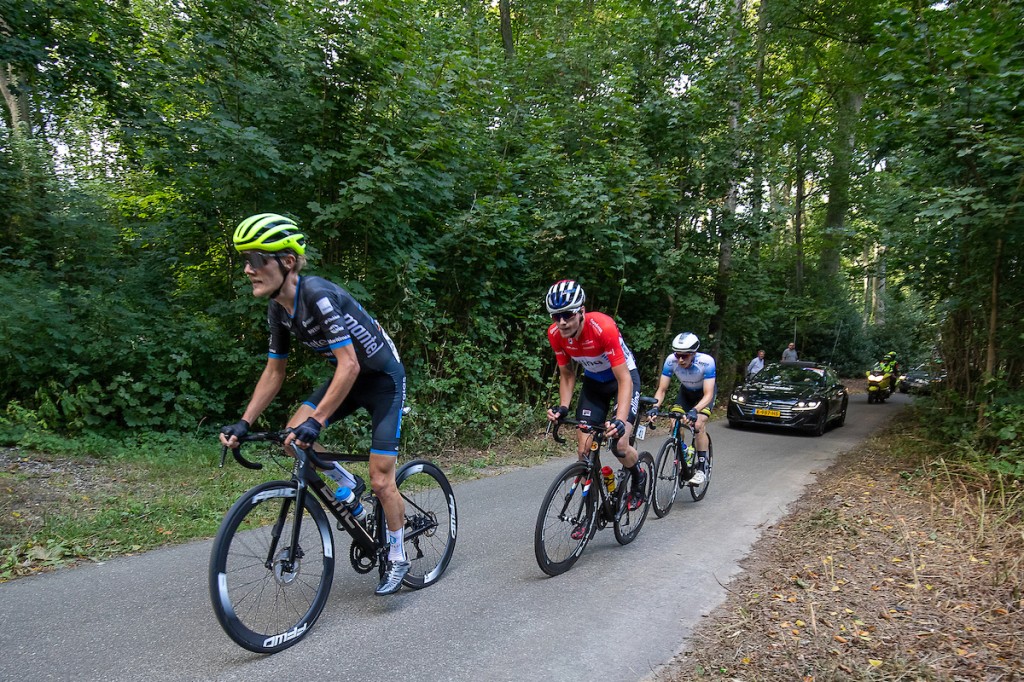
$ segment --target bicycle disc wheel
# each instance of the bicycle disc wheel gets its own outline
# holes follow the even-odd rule
[[[317,620],[325,604],[332,585],[335,553],[330,525],[324,512],[312,494],[306,494],[296,556],[291,558],[292,529],[295,521],[296,483],[288,481],[273,481],[254,487],[237,500],[223,520],[212,548],[209,569],[209,587],[214,612],[225,632],[240,646],[256,653],[274,653],[290,647],[301,639]]]
[[[594,485],[602,485],[601,479],[591,480],[591,470],[585,462],[576,462],[565,468],[550,486],[543,500],[537,519],[535,531],[535,554],[539,566],[546,575],[555,576],[568,571],[578,559],[596,530],[596,517],[598,493],[590,488]]]
[[[679,489],[679,472],[680,464],[678,456],[678,445],[673,437],[664,442],[655,461],[655,473],[652,502],[655,513],[659,518],[666,516],[672,508]]]
[[[711,481],[713,458],[713,448],[710,435],[708,433],[708,449],[703,469],[705,476],[705,480],[703,484],[699,486],[687,486],[694,501],[700,501],[705,495]]]
[[[405,553],[412,566],[402,583],[409,588],[420,589],[437,581],[445,571],[453,555],[457,536],[457,509],[452,487],[442,471],[434,464],[425,460],[414,460],[403,465],[396,474],[396,483],[405,503]]]
[[[615,537],[620,544],[624,545],[633,541],[639,532],[645,521],[650,508],[654,483],[654,461],[652,455],[647,452],[641,452],[639,456],[638,463],[641,469],[646,475],[646,481],[643,492],[643,499],[639,507],[634,510],[629,510],[627,504],[628,493],[631,489],[632,483],[632,474],[628,473],[622,484],[623,491],[618,498],[619,507],[614,524]]]

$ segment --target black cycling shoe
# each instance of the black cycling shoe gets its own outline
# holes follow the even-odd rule
[[[635,476],[632,483],[631,491],[627,496],[626,504],[629,511],[633,511],[639,508],[645,500],[645,495],[644,490],[646,489],[647,475],[642,469],[639,472],[639,476]]]
[[[376,589],[374,594],[383,596],[392,594],[398,591],[401,587],[403,579],[409,571],[411,567],[411,562],[407,561],[387,561],[384,575],[380,583]]]

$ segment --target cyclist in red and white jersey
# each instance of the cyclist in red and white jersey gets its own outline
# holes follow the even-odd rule
[[[603,425],[611,442],[612,451],[632,473],[632,487],[627,503],[631,509],[640,507],[647,477],[638,465],[638,453],[629,443],[629,436],[639,407],[640,379],[633,355],[626,345],[613,319],[605,314],[585,311],[585,294],[581,286],[573,280],[562,280],[550,286],[545,303],[553,321],[548,330],[548,340],[555,354],[559,370],[559,405],[548,410],[547,417],[554,422],[567,415],[575,388],[576,376],[570,360],[574,360],[584,368],[583,383],[576,412],[576,420],[593,425]],[[578,432],[578,455],[581,460],[586,457],[588,445],[586,433]],[[607,415],[612,398],[616,399],[615,415]]]

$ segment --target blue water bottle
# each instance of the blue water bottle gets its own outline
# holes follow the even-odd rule
[[[366,510],[350,488],[346,486],[342,486],[337,489],[335,494],[336,500],[345,505],[356,519],[358,523],[363,524],[368,514]]]

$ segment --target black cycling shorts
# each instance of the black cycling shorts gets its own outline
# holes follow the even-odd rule
[[[576,420],[593,425],[603,425],[607,418],[609,408],[612,401],[618,397],[618,383],[615,379],[603,382],[584,376],[576,413]],[[632,384],[628,422],[635,422],[639,408],[640,388],[640,378],[638,370],[633,369],[630,373]]]
[[[351,414],[360,407],[370,412],[372,425],[371,454],[398,455],[401,430],[401,420],[406,390],[406,381],[404,367],[398,363],[394,363],[390,372],[364,372],[358,376],[344,401],[329,419],[326,426]],[[309,396],[304,403],[315,409],[326,393],[332,381],[328,380]]]
[[[703,390],[691,391],[687,390],[681,385],[678,397],[676,402],[687,411],[694,408],[700,401],[703,397]],[[710,411],[714,406],[716,395],[707,407],[707,413],[710,417]]]

